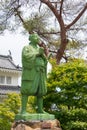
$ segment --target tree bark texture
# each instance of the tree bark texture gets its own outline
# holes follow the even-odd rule
[[[57,51],[56,60],[57,60],[57,64],[59,64],[61,59],[62,59],[64,52],[68,43],[68,42],[66,34],[67,30],[69,30],[71,26],[73,26],[80,18],[84,13],[86,11],[87,7],[87,2],[86,4],[82,10],[81,9],[80,13],[77,14],[76,18],[74,18],[74,19],[71,23],[66,26],[64,23],[64,21],[62,16],[63,6],[63,2],[65,1],[61,0],[61,2],[59,3],[60,2],[56,3],[58,2],[53,2],[53,5],[52,2],[49,0],[40,0],[40,1],[48,6],[55,16],[60,26],[60,36],[61,42],[60,46]],[[56,8],[55,4],[61,4],[60,5],[59,11],[58,9],[57,11],[57,6]]]

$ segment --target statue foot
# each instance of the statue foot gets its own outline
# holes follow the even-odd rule
[[[24,115],[29,115],[29,113],[25,111],[23,111],[19,114]]]
[[[45,114],[50,114],[44,111],[42,112]]]
[[[43,110],[42,111],[38,111],[38,113],[46,114],[50,114],[48,113]]]

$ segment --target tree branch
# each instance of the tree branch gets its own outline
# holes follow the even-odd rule
[[[49,7],[56,17],[59,22],[60,25],[61,22],[60,15],[54,5],[48,0],[39,0],[44,3]]]
[[[49,0],[39,0],[44,3],[50,2],[49,1]]]
[[[60,32],[42,32],[38,31],[40,32],[37,31],[37,33],[41,35],[46,34],[60,34]]]
[[[65,0],[61,0],[60,12],[60,18],[62,13],[63,1]]]
[[[70,24],[66,26],[66,29],[68,29],[77,22],[86,10],[87,8],[87,2],[85,6],[83,9],[77,16]]]
[[[14,12],[17,14],[14,15],[17,15],[20,19],[23,24],[25,23],[21,15],[20,14],[20,10],[19,12],[18,8],[14,8]]]
[[[64,56],[63,54],[62,58],[64,58],[67,63],[69,56]],[[49,53],[50,52],[54,54],[57,54],[57,51],[54,51],[49,49]]]
[[[39,12],[40,12],[41,6],[42,4],[40,0]]]

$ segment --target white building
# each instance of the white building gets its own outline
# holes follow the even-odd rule
[[[9,54],[8,56],[0,55],[0,97],[1,97],[7,94],[8,93],[15,92],[19,93],[20,91],[20,89],[19,82],[18,82],[20,77],[21,77],[22,68],[18,66],[15,65],[13,61],[11,56]]]

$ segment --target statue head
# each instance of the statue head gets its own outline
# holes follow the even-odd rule
[[[34,43],[38,44],[40,39],[38,35],[36,34],[31,34],[29,37],[29,39],[31,43]]]

